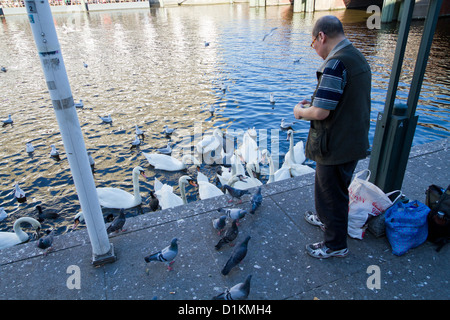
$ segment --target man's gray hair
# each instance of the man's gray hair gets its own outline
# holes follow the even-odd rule
[[[344,35],[343,25],[342,24],[340,20],[336,17],[332,15],[327,15],[318,19],[315,24],[312,33],[313,37],[316,37],[319,33],[321,31],[328,36],[328,37],[333,38],[340,35]]]

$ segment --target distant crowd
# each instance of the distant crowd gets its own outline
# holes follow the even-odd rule
[[[80,0],[49,0],[50,5],[52,6],[73,5],[79,5],[83,2]],[[24,7],[24,2],[23,0],[19,1],[15,0],[0,0],[0,7]],[[89,4],[106,3],[111,3],[132,2],[139,2],[144,0],[85,0],[84,2]]]

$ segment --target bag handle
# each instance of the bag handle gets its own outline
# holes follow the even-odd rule
[[[359,172],[355,174],[355,178],[360,178],[361,180],[360,176],[361,176],[366,173],[367,173],[367,179],[366,177],[365,181],[368,181],[370,177],[371,173],[372,172],[368,169],[363,169],[365,170],[362,170]]]
[[[395,199],[393,202],[392,200],[393,204],[397,202],[403,195],[402,191],[400,190],[395,190],[393,191],[392,191],[388,193],[386,193],[386,196],[390,197],[391,195],[396,193],[399,192],[399,194]]]

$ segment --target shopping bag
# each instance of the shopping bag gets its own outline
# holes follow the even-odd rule
[[[396,190],[386,194],[378,187],[369,181],[370,175],[370,170],[366,169],[355,174],[355,175],[349,187],[349,203],[348,226],[348,235],[353,238],[359,239],[363,239],[366,230],[369,217],[374,216],[378,216],[393,204],[389,197],[395,193],[399,193],[398,197],[393,201],[395,202],[402,194],[400,190]],[[361,178],[366,174],[367,178]]]
[[[392,248],[392,253],[399,256],[404,254],[410,249],[417,247],[426,241],[428,234],[428,230],[427,217],[430,210],[427,206],[419,201],[415,200],[407,203],[400,202],[396,203],[385,212],[386,235]]]

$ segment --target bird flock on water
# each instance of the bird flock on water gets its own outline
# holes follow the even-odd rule
[[[288,123],[283,118],[280,128],[288,131],[288,139],[292,139],[282,167],[275,172],[270,154],[267,150],[259,150],[255,137],[255,129],[250,129],[245,133],[242,145],[228,154],[224,144],[225,138],[220,129],[215,129],[212,135],[206,137],[195,146],[197,157],[189,155],[180,160],[171,156],[173,145],[169,142],[166,146],[156,149],[155,153],[141,152],[151,167],[161,170],[174,171],[188,170],[190,166],[196,166],[197,178],[192,178],[190,173],[179,178],[179,188],[181,197],[174,193],[173,188],[167,184],[163,184],[155,177],[154,191],[149,192],[149,206],[152,211],[162,210],[187,203],[184,189],[188,184],[198,188],[200,200],[228,194],[232,197],[229,202],[237,201],[242,204],[242,196],[249,195],[250,207],[246,209],[233,207],[217,209],[218,217],[213,218],[212,225],[219,237],[213,248],[218,251],[227,245],[235,247],[220,272],[225,277],[246,257],[251,236],[247,235],[239,244],[233,244],[240,231],[240,222],[248,213],[255,214],[263,201],[261,190],[262,183],[257,177],[260,173],[258,164],[269,162],[270,171],[268,183],[285,179],[315,171],[303,164],[305,160],[302,140],[294,146],[292,137],[294,122]],[[140,208],[143,203],[139,188],[139,176],[146,178],[143,167],[137,166],[133,170],[132,177],[134,194],[114,187],[96,188],[100,204],[104,208],[119,209],[119,214],[115,217],[109,217],[106,230],[108,234],[127,231],[124,227],[126,222],[125,209]],[[0,232],[0,250],[28,241],[30,237],[20,228],[23,223],[31,224],[37,234],[37,247],[43,250],[45,256],[52,250],[55,237],[55,228],[46,231],[44,235],[40,235],[41,227],[40,223],[48,219],[58,219],[60,215],[58,211],[39,204],[36,208],[38,218],[25,217],[17,219],[14,224],[14,232]],[[174,237],[167,246],[142,258],[146,263],[161,262],[167,264],[168,270],[173,270],[172,266],[178,254],[178,238]],[[239,283],[217,295],[212,299],[235,300],[246,299],[249,295],[252,275],[247,275],[243,282]],[[226,156],[231,156],[231,166],[218,166],[215,185],[201,172],[200,167],[203,161],[210,163],[218,163]],[[137,149],[144,143],[145,133],[136,123],[134,139],[131,143],[130,149]],[[13,191],[18,204],[27,202],[26,194],[16,182]],[[61,160],[60,154],[55,145],[51,144],[49,156],[57,162]],[[105,116],[97,115],[103,124],[113,125],[113,117],[109,114]],[[33,156],[35,148],[30,140],[24,147],[28,155]],[[86,151],[93,175],[95,172],[95,162],[90,151]],[[4,127],[13,126],[14,122],[10,113],[7,118],[2,120]],[[165,125],[162,131],[169,138],[176,130]],[[74,219],[74,227],[84,219],[84,213],[78,212]],[[8,215],[4,208],[0,207],[0,222],[7,219]],[[84,103],[81,99],[73,106],[80,109],[84,108]],[[270,93],[269,104],[276,104],[274,94]],[[272,36],[277,28],[273,28],[262,40]],[[222,93],[226,93],[227,87],[222,82],[220,89]],[[215,111],[213,105],[209,110],[212,116]],[[210,46],[206,41],[204,46]],[[84,68],[89,66],[84,62]]]

